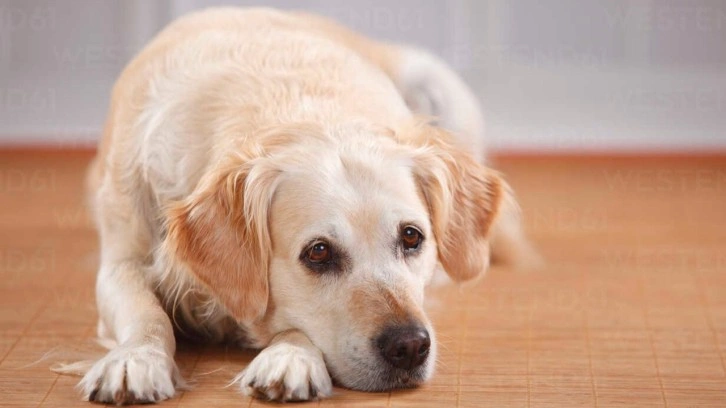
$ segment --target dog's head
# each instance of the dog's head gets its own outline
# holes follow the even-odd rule
[[[422,124],[392,132],[355,127],[323,130],[313,126],[275,129],[257,137],[259,144],[235,153],[201,181],[193,195],[169,211],[168,236],[179,256],[236,319],[248,327],[262,327],[270,334],[294,328],[303,331],[322,352],[332,377],[346,387],[365,390],[380,390],[418,385],[430,377],[435,364],[436,342],[432,327],[423,310],[424,286],[440,264],[455,281],[474,278],[487,268],[489,259],[488,235],[501,205],[509,201],[508,188],[498,176],[449,143],[444,131]]]

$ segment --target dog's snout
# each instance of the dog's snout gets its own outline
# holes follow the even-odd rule
[[[409,370],[417,367],[423,364],[428,356],[431,343],[429,333],[424,327],[417,326],[392,327],[381,334],[377,340],[378,347],[383,358],[394,367]]]

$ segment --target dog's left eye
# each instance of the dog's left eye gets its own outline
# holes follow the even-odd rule
[[[307,259],[310,263],[317,264],[322,264],[326,263],[330,261],[332,257],[332,252],[330,247],[327,243],[323,242],[317,242],[312,245],[308,251],[307,255]]]
[[[423,240],[423,235],[419,230],[412,226],[406,226],[401,233],[401,242],[403,247],[405,251],[414,251],[418,249],[420,245]]]

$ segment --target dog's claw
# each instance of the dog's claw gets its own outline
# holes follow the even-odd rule
[[[310,384],[309,389],[309,393],[310,399],[317,399],[318,393],[317,388],[312,384]]]
[[[92,402],[95,401],[96,401],[96,397],[98,393],[99,389],[98,388],[94,388],[90,393],[88,397],[88,400]]]

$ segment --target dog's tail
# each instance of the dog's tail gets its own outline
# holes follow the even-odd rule
[[[473,153],[476,159],[481,163],[485,163],[485,124],[481,106],[473,92],[460,77],[443,60],[428,52],[408,46],[389,46],[387,64],[383,66],[384,70],[389,75],[410,108],[416,113],[436,118],[439,126],[449,130],[454,134],[459,144]],[[542,261],[523,233],[519,207],[510,193],[508,200],[500,205],[501,210],[493,224],[491,242],[492,261],[521,268],[531,268],[540,266]]]
[[[438,125],[455,133],[462,145],[471,150],[479,161],[484,159],[484,123],[481,106],[474,94],[461,78],[443,60],[431,53],[415,47],[374,41],[324,17],[298,12],[303,17],[308,30],[321,33],[327,38],[331,38],[356,52],[362,57],[382,70],[392,81],[410,108],[416,113],[426,117],[432,117],[438,119]]]
[[[483,163],[485,159],[485,125],[481,105],[469,86],[465,83],[461,77],[440,58],[429,52],[411,46],[392,46],[389,53],[392,64],[384,68],[393,81],[409,107],[418,114],[435,118],[438,126],[451,131],[456,136],[457,142],[473,153],[476,159]]]

